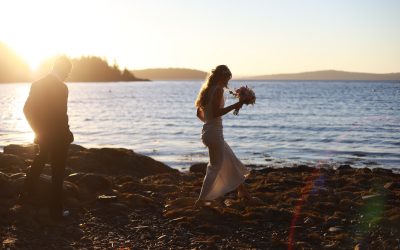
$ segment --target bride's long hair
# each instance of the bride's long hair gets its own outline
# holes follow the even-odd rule
[[[195,107],[198,108],[204,109],[208,102],[210,97],[208,94],[210,87],[216,85],[222,79],[228,77],[232,77],[231,71],[229,69],[226,65],[220,65],[211,71],[211,73],[206,80],[202,85],[196,100],[195,103]]]

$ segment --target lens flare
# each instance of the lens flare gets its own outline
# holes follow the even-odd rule
[[[311,175],[307,178],[305,187],[301,190],[301,195],[295,207],[295,211],[292,219],[289,233],[288,244],[288,249],[291,250],[293,249],[294,239],[295,230],[295,226],[299,217],[300,216],[303,205],[307,200],[310,194],[314,189],[315,184],[317,179],[318,180],[320,176],[320,172],[319,168],[314,168],[314,169]]]

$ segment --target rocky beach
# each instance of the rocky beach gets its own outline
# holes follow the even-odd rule
[[[234,192],[205,206],[195,207],[193,205],[199,193],[204,175],[205,163],[193,164],[188,172],[180,172],[151,158],[123,148],[96,148],[88,149],[74,144],[70,148],[64,185],[64,196],[65,208],[71,212],[63,221],[55,222],[50,219],[47,210],[51,187],[51,168],[46,166],[40,179],[36,193],[24,206],[17,203],[17,196],[37,149],[35,145],[8,145],[0,155],[0,246],[5,249],[400,249],[400,174],[381,168],[354,168],[349,165],[320,165],[316,166],[298,165],[277,168],[272,165],[262,166],[249,166],[251,173],[246,182],[253,199],[249,201],[237,198]]]

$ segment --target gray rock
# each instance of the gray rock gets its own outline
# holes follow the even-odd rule
[[[16,155],[10,154],[0,153],[0,170],[5,171],[3,172],[14,173],[18,172],[22,169],[25,169],[27,165],[25,161],[20,157]]]
[[[189,170],[190,172],[199,173],[205,174],[206,173],[207,163],[198,163],[191,165]]]
[[[9,197],[13,195],[13,192],[10,179],[9,180],[9,176],[2,172],[0,172],[0,197]]]
[[[10,154],[18,156],[24,159],[33,159],[36,154],[38,153],[39,149],[38,145],[34,144],[28,144],[22,145],[10,144],[12,145],[5,146],[4,149],[4,153],[6,154]]]
[[[79,151],[70,151],[70,156],[68,159],[68,165],[75,170],[83,172],[93,172],[110,175],[130,175],[142,178],[143,177],[160,173],[168,173],[177,172],[177,171],[158,161],[146,156],[135,153],[131,150],[119,148],[84,149],[81,148]]]
[[[86,174],[84,173],[71,173],[73,174],[69,174],[65,179],[67,181],[73,182],[74,183],[78,183],[78,181]]]
[[[29,198],[29,202],[40,205],[42,204],[44,205],[49,203],[52,196],[52,188],[53,190],[51,176],[42,174],[39,177],[34,194]],[[74,184],[65,180],[63,183],[63,201],[69,198],[78,199],[79,195],[79,188]],[[22,188],[25,181],[25,177],[22,177],[13,181],[14,188],[15,192],[19,192]]]
[[[372,171],[374,174],[387,175],[391,175],[393,173],[391,169],[377,168],[373,168]]]
[[[67,160],[67,165],[75,172],[97,173],[111,175],[129,175],[141,178],[154,174],[167,173],[174,173],[179,171],[174,169],[173,169],[166,165],[147,156],[135,153],[134,151],[128,149],[118,148],[99,148],[87,149],[81,146],[72,144],[69,148],[69,154]],[[28,164],[24,160],[33,159],[38,152],[38,146],[33,144],[21,145],[12,144],[4,147],[4,154],[0,154],[0,170],[5,166],[16,166],[25,169]]]
[[[105,191],[110,189],[111,187],[111,183],[109,179],[105,176],[97,174],[95,174],[89,173],[91,174],[86,174],[84,175],[78,180],[77,184],[81,187],[85,187],[88,191],[93,193]]]

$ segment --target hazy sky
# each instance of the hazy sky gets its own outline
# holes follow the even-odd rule
[[[34,67],[44,58],[55,54],[64,53],[71,56],[94,55],[105,57],[112,63],[115,59],[119,65],[131,69],[139,69],[153,67],[180,67],[193,68],[207,71],[219,64],[227,64],[232,70],[234,75],[251,75],[296,72],[329,69],[377,73],[400,72],[400,0],[394,0],[201,0],[195,1],[183,0],[66,0],[0,0],[0,41],[5,43],[16,51]]]

